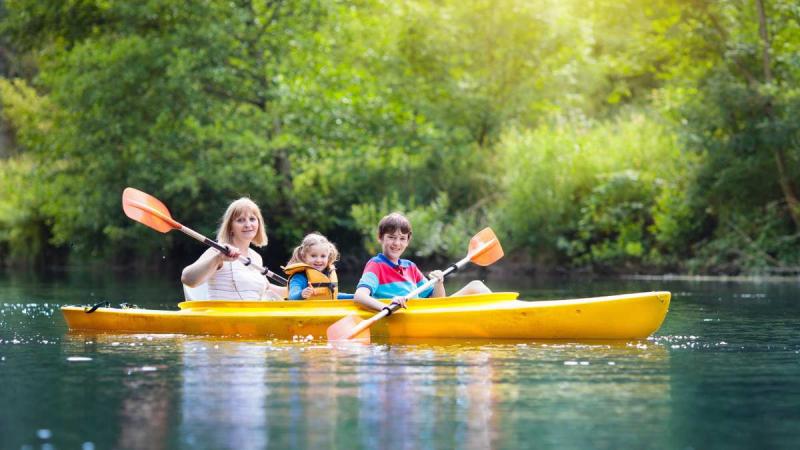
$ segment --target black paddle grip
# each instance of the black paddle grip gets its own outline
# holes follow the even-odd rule
[[[227,256],[230,256],[230,253],[228,247],[220,244],[215,241],[211,240],[212,239],[205,238],[204,243],[218,250]]]
[[[386,310],[387,311],[387,315],[385,316],[389,316],[400,308],[400,304],[395,302],[391,302],[390,304],[382,308],[382,310]]]

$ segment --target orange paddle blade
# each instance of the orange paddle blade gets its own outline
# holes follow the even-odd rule
[[[165,233],[173,229],[178,229],[183,227],[171,217],[170,213],[164,204],[156,198],[134,188],[128,187],[123,192],[122,200],[123,210],[128,217],[160,232]]]
[[[487,227],[474,236],[470,241],[468,255],[472,263],[483,266],[487,266],[492,264],[504,256],[504,253],[499,241],[491,228]]]
[[[327,329],[327,337],[329,341],[343,341],[341,340],[356,341],[366,343],[370,343],[371,336],[369,327],[368,327],[358,334],[352,337],[348,338],[353,329],[363,321],[359,316],[352,314],[341,319],[336,322]]]

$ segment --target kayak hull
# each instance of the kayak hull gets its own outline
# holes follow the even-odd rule
[[[496,293],[434,299],[413,299],[408,302],[408,308],[376,322],[370,329],[372,337],[399,338],[465,339],[474,338],[503,339],[553,339],[616,340],[645,338],[655,332],[661,325],[667,313],[671,296],[669,292],[640,293],[580,299],[547,301],[517,301],[518,293]],[[353,314],[365,319],[376,313],[364,310],[351,301],[308,301],[254,302],[210,300],[181,302],[177,311],[138,309],[100,308],[89,314],[84,307],[68,306],[60,308],[70,330],[113,333],[182,334],[290,339],[296,337],[323,339],[329,326],[344,317]]]

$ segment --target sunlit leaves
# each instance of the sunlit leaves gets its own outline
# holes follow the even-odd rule
[[[341,1],[285,0],[271,2],[150,0],[146,2],[19,0],[4,2],[3,41],[25,66],[26,79],[2,82],[3,113],[18,143],[7,166],[10,180],[29,170],[42,192],[39,201],[12,195],[4,205],[27,204],[0,228],[0,242],[10,242],[27,222],[44,243],[87,252],[147,252],[162,245],[119,213],[119,191],[130,184],[158,195],[185,221],[210,234],[227,201],[250,194],[267,212],[272,242],[289,247],[306,232],[318,230],[333,237],[344,251],[374,250],[370,224],[394,207],[406,211],[418,227],[412,255],[431,258],[462,253],[462,239],[492,221],[512,249],[547,262],[615,265],[619,260],[671,264],[695,249],[694,243],[719,236],[716,224],[733,223],[764,247],[788,223],[781,186],[774,175],[776,149],[782,149],[789,181],[800,179],[798,140],[800,37],[795,1],[766,1],[770,72],[764,69],[765,54],[756,5],[748,0],[594,0]],[[776,221],[743,220],[782,210]],[[167,236],[166,247],[183,244]]]

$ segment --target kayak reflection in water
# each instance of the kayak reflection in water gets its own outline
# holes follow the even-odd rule
[[[207,282],[209,299],[238,300],[283,300],[287,295],[287,288],[271,283],[257,271],[247,267],[239,260],[240,255],[248,257],[257,265],[262,265],[262,258],[256,251],[250,248],[251,244],[260,247],[266,246],[268,242],[262,214],[256,203],[243,196],[229,205],[221,221],[221,225],[217,233],[217,241],[227,247],[229,251],[228,256],[213,248],[209,248],[192,264],[183,269],[181,282],[192,289]]]

